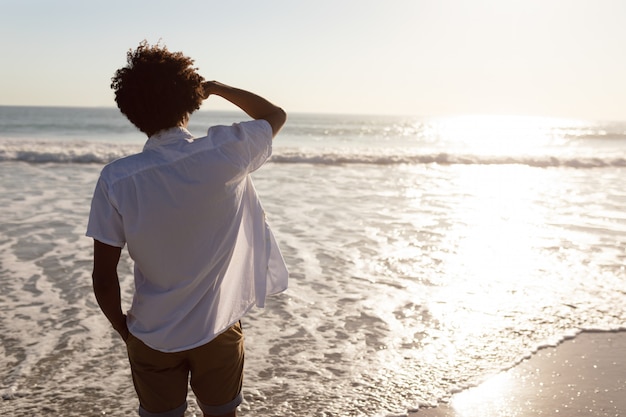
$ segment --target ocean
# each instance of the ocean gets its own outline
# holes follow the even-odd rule
[[[520,362],[542,347],[554,345],[585,330],[626,330],[626,123],[497,116],[423,117],[292,114],[276,140],[272,159],[252,176],[291,274],[287,292],[270,298],[265,309],[255,309],[242,320],[247,344],[242,416],[404,416],[410,411],[448,401],[452,395]],[[0,395],[0,415],[133,416],[138,405],[132,385],[124,346],[99,310],[91,289],[92,241],[84,236],[92,192],[101,167],[112,159],[140,151],[146,139],[114,109],[0,107]],[[229,124],[246,118],[241,113],[200,111],[193,115],[188,129],[199,137],[212,124]],[[119,268],[124,306],[129,306],[132,293],[132,264],[125,251]],[[202,416],[190,393],[188,416]]]

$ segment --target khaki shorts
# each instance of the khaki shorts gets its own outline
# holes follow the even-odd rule
[[[243,377],[244,349],[244,338],[239,322],[205,345],[181,352],[165,353],[152,349],[131,334],[126,342],[134,386],[140,401],[139,414],[143,417],[181,417],[187,408],[187,396],[189,375],[191,375],[190,384],[200,407],[205,414],[218,416],[232,411],[243,401],[241,392]]]

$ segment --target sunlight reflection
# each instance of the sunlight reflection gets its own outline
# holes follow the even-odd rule
[[[555,127],[561,125],[557,119],[516,116],[461,116],[438,119],[435,124],[434,128],[439,140],[452,146],[462,149],[471,149],[473,153],[492,154],[512,153],[525,154],[533,154],[539,149],[550,144],[555,140],[561,139],[561,135],[555,135]]]
[[[433,311],[445,322],[451,317],[464,317],[463,322],[450,325],[458,328],[455,336],[461,344],[464,337],[506,327],[507,316],[501,313],[510,309],[513,303],[519,302],[519,295],[528,292],[530,288],[537,287],[534,282],[541,277],[537,272],[544,268],[545,257],[541,251],[544,246],[541,229],[545,226],[545,210],[540,202],[536,168],[518,165],[494,165],[488,166],[458,167],[457,186],[463,193],[462,201],[454,205],[459,209],[449,214],[449,228],[441,245],[444,254],[442,270],[450,283],[441,289],[440,298],[446,301],[433,306]]]
[[[452,399],[450,405],[459,417],[475,417],[489,415],[496,416],[500,415],[504,416],[515,415],[511,414],[515,408],[509,401],[510,395],[506,395],[514,391],[516,387],[516,382],[510,373],[503,372],[489,379],[478,386],[457,394]],[[489,412],[485,413],[487,403],[489,407]]]

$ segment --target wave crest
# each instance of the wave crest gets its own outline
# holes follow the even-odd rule
[[[407,164],[415,165],[424,164],[453,165],[510,165],[515,164],[541,168],[556,167],[585,168],[626,167],[626,158],[618,157],[588,157],[562,156],[496,155],[437,153],[394,153],[388,152],[384,154],[370,150],[332,151],[280,149],[275,149],[270,161],[274,163],[291,164],[341,165],[354,164],[380,165]],[[0,142],[0,162],[17,161],[32,163],[84,163],[105,164],[121,157],[141,151],[141,145],[133,144],[117,144],[88,142],[72,143],[29,142]]]
[[[626,167],[626,158],[588,158],[545,156],[504,156],[470,155],[443,153],[400,155],[354,154],[328,153],[310,154],[291,152],[275,154],[271,158],[271,162],[280,163],[301,163],[330,165],[363,164],[383,165],[398,164],[409,164],[413,165],[424,164],[453,165],[524,165],[543,168],[554,167],[587,168],[618,167]]]
[[[32,163],[96,163],[105,164],[124,156],[141,151],[141,146],[124,144],[116,144],[85,142],[74,142],[70,143],[60,142],[32,141],[24,142],[12,141],[0,143],[0,162],[13,161],[20,161]]]

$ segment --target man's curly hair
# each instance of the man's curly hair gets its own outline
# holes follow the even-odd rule
[[[115,93],[115,100],[122,113],[140,130],[150,136],[161,130],[179,125],[183,120],[200,107],[204,97],[203,84],[204,78],[197,73],[197,68],[192,66],[194,61],[180,52],[171,52],[164,46],[155,45],[151,47],[144,39],[135,50],[130,50],[127,54],[127,66],[117,70],[112,80],[111,87]]]

